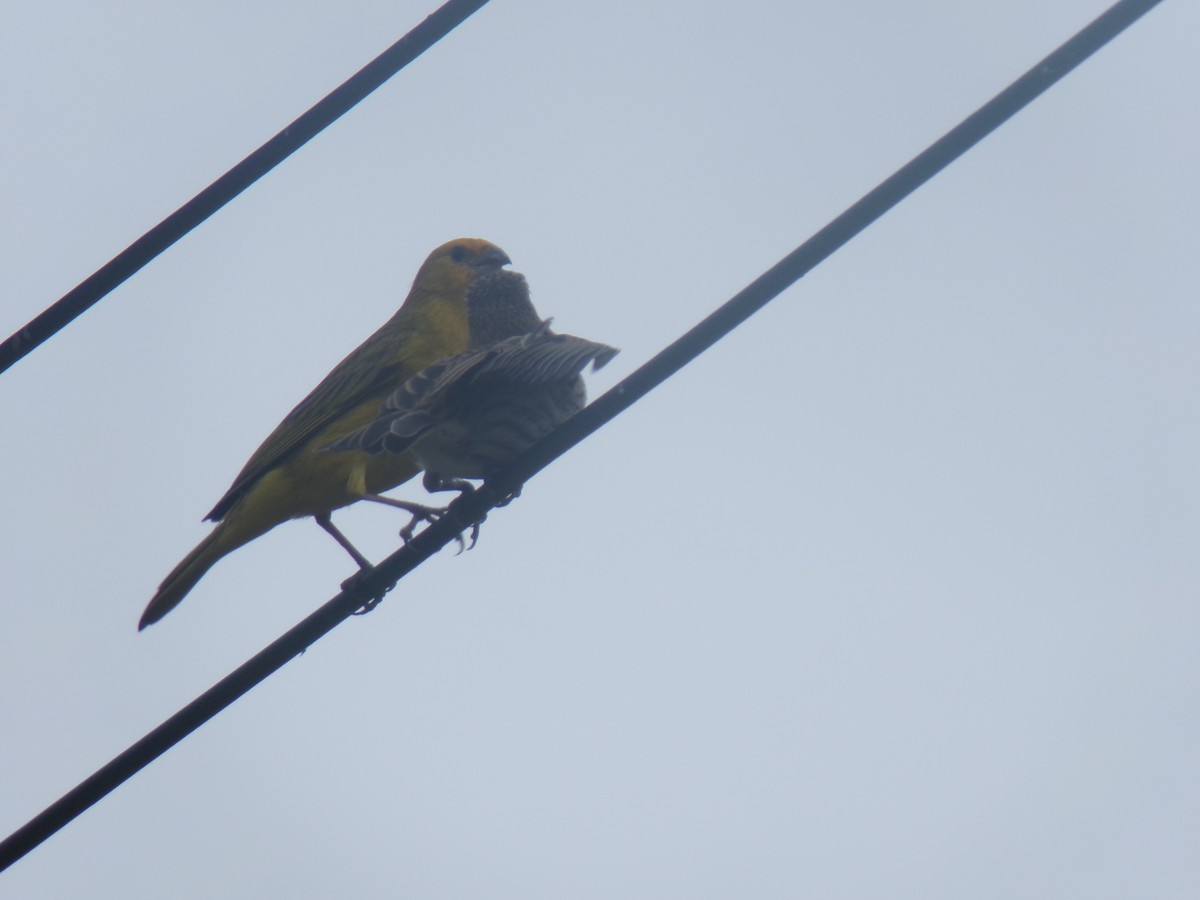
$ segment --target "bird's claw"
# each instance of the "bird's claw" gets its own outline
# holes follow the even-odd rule
[[[495,504],[496,508],[498,508],[506,506],[521,496],[523,485],[518,485],[511,490],[505,498]]]
[[[432,524],[443,518],[448,513],[448,507],[422,507],[418,509],[411,509],[412,517],[408,523],[400,530],[399,535],[405,544],[410,543],[413,538],[417,525],[422,522]],[[464,538],[463,533],[456,534],[455,538],[459,546],[456,556],[473,548],[477,542],[480,528],[480,523],[475,523],[471,526],[469,542]]]
[[[418,523],[425,522],[432,524],[444,516],[447,511],[447,507],[427,507],[414,504],[407,507],[412,515],[410,521],[399,530],[399,535],[406,545],[411,542]]]
[[[413,516],[408,523],[399,531],[399,535],[405,544],[410,543],[414,536],[416,527],[422,522],[432,524],[443,518],[450,509],[446,507],[425,507],[409,509]],[[464,551],[473,549],[478,540],[482,520],[470,526],[469,541],[461,531],[455,538],[459,546],[456,555],[461,555]]]
[[[460,546],[456,554],[459,555],[466,550],[473,549],[478,540],[481,525],[483,520],[481,520],[472,524],[470,532],[470,539],[469,544],[465,542],[461,532],[457,537]]]
[[[362,570],[349,577],[341,583],[341,589],[345,592],[351,594],[355,599],[359,600],[361,605],[351,615],[364,615],[372,611],[383,600],[385,595],[393,589],[394,585],[387,586],[381,590],[369,592],[362,590],[361,582],[367,570]]]

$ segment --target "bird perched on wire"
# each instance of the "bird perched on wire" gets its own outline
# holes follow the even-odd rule
[[[463,352],[468,347],[467,291],[476,280],[497,272],[512,261],[499,247],[482,239],[466,238],[447,242],[433,251],[419,269],[407,298],[393,317],[343,360],[283,420],[256,451],[206,519],[218,522],[212,532],[165,578],[142,615],[139,630],[157,621],[178,604],[216,560],[288,519],[312,516],[364,567],[369,564],[331,522],[330,512],[361,499],[388,501],[377,496],[409,479],[420,469],[411,454],[371,454],[355,448],[333,453],[321,449],[372,422],[386,398],[416,373],[440,359]]]
[[[527,281],[518,273],[500,270],[477,277],[466,293],[470,348],[466,352],[436,362],[411,377],[388,398],[373,421],[329,447],[334,451],[359,450],[373,457],[410,454],[425,471],[424,485],[429,491],[472,488],[464,479],[486,478],[584,406],[586,393],[581,373],[590,364],[598,370],[618,353],[614,347],[554,331],[538,315],[530,299]],[[407,537],[418,518],[437,518],[445,509],[403,504],[417,515],[401,534]]]

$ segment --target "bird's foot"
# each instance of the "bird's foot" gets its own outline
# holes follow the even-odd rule
[[[522,493],[523,485],[518,485],[500,502],[496,503],[496,507],[498,508],[506,506],[519,497]]]
[[[341,589],[359,601],[361,605],[351,614],[356,615],[364,615],[372,611],[384,598],[387,593],[391,591],[394,585],[385,587],[381,590],[371,591],[364,589],[362,582],[366,573],[365,569],[349,577],[341,583]]]
[[[440,508],[426,508],[420,511],[414,510],[412,518],[406,526],[400,530],[400,536],[406,545],[413,537],[414,530],[419,522],[425,521],[432,524],[445,516],[448,511],[448,507]],[[458,544],[458,550],[456,555],[473,548],[477,542],[480,530],[480,522],[471,524],[469,539],[464,538],[464,532],[458,533],[455,537]]]
[[[427,471],[423,479],[423,486],[431,493],[450,491],[458,491],[460,497],[473,493],[477,489],[471,482],[461,478],[444,477]],[[471,524],[469,542],[465,540],[461,532],[457,537],[459,548],[456,555],[460,555],[465,550],[470,550],[476,545],[480,531],[482,521]],[[436,510],[439,518],[445,514],[449,509],[449,505]],[[409,522],[408,526],[410,533],[415,522]]]
[[[411,520],[399,530],[399,535],[405,544],[411,543],[415,529],[419,523],[424,522],[432,524],[442,518],[447,513],[447,507],[431,507],[413,503],[406,503],[405,507],[411,514]]]
[[[481,520],[472,524],[470,532],[470,538],[469,543],[465,542],[461,533],[458,535],[459,549],[456,555],[460,555],[465,550],[473,549],[478,540],[481,525],[483,520]]]
[[[364,499],[402,509],[411,514],[410,521],[399,531],[399,535],[406,545],[413,539],[415,531],[419,523],[424,522],[432,524],[446,515],[448,507],[433,507],[405,500],[401,500],[374,494],[365,494]],[[465,546],[463,538],[459,534],[460,554]],[[472,547],[477,530],[477,526],[473,531]]]

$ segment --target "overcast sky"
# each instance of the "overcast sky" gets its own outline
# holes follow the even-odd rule
[[[1200,888],[1200,426],[1198,4],[1169,0],[698,361],[531,482],[518,502],[491,515],[473,552],[435,556],[370,615],[351,620],[0,876],[0,897],[175,898],[1194,898]],[[483,236],[504,247],[557,328],[623,348],[590,383],[593,394],[616,382],[1101,12],[1105,0],[577,3],[495,0],[414,65],[0,379],[5,470],[0,539],[5,614],[0,633],[0,834],[16,828],[331,596],[353,565],[311,521],[287,523],[220,562],[175,613],[140,635],[135,621],[161,578],[209,529],[200,520],[276,422],[400,303],[427,252],[453,236]],[[16,330],[420,21],[431,3],[67,3],[13,5],[0,32],[4,135],[0,143],[0,332]],[[334,518],[372,558],[394,550],[403,516],[384,508],[353,508]]]

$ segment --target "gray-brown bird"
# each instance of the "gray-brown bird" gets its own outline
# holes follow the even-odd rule
[[[359,450],[371,454],[410,454],[426,472],[424,484],[429,491],[471,488],[464,480],[486,478],[584,406],[587,396],[581,373],[590,364],[598,370],[619,352],[613,347],[570,335],[554,333],[538,315],[530,299],[527,281],[518,273],[502,270],[478,276],[466,292],[469,350],[427,366],[408,380],[386,400],[373,422],[329,446],[332,451]],[[410,505],[420,518],[436,517],[441,511]]]

